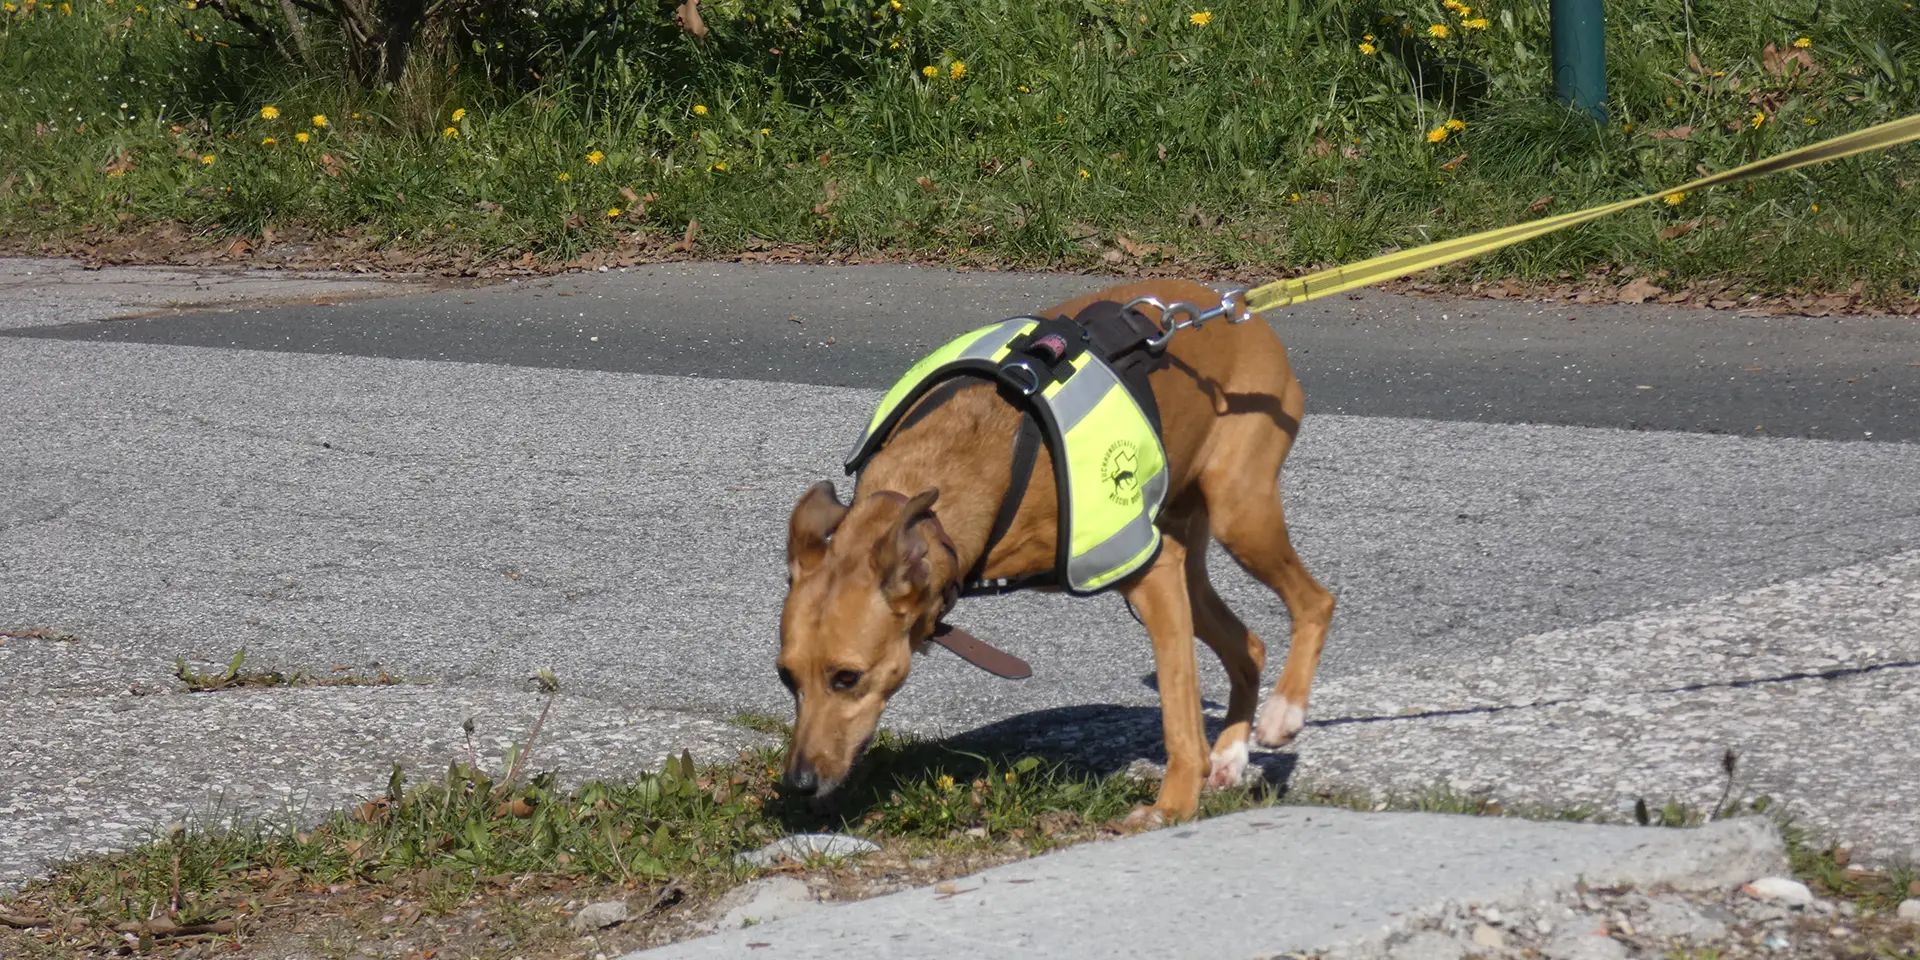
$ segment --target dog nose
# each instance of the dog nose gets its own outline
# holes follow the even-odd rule
[[[782,784],[785,791],[801,796],[813,796],[817,791],[819,782],[816,772],[805,760],[797,760],[785,773]]]

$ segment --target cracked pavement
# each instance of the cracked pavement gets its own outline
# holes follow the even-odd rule
[[[622,775],[682,749],[717,758],[766,739],[726,722],[740,711],[787,711],[772,671],[785,518],[795,496],[836,464],[898,360],[957,330],[1101,284],[1087,277],[683,265],[319,307],[297,305],[101,322],[88,317],[146,312],[155,301],[71,281],[0,308],[0,631],[42,628],[73,640],[9,636],[0,652],[0,885],[20,882],[62,856],[131,842],[187,811],[311,814],[382,787],[391,761],[428,771],[464,754],[458,724],[475,715],[493,755],[538,709],[526,678],[549,667],[565,682],[539,753],[572,777]],[[1337,788],[1408,794],[1443,784],[1521,805],[1586,806],[1617,819],[1639,798],[1710,807],[1722,792],[1721,753],[1739,753],[1736,794],[1771,796],[1864,861],[1914,857],[1920,827],[1920,451],[1911,433],[1920,379],[1912,321],[1747,319],[1651,308],[1584,308],[1570,328],[1565,305],[1429,301],[1370,294],[1275,318],[1308,391],[1309,417],[1284,482],[1296,545],[1340,601],[1306,733],[1286,751],[1255,756],[1270,775]],[[896,729],[1007,739],[1108,770],[1160,753],[1150,648],[1118,600],[1031,596],[967,602],[954,619],[1033,663],[1033,680],[999,682],[942,653],[923,658],[886,718]],[[250,667],[332,676],[389,673],[398,685],[177,693],[173,663],[220,666],[244,646]],[[1283,607],[1222,559],[1213,569],[1232,607],[1280,654],[1288,626]],[[208,274],[203,297],[255,296]],[[1224,699],[1224,678],[1202,651],[1207,695]],[[39,268],[0,263],[0,287]],[[1771,369],[1767,383],[1733,381],[1747,365]]]

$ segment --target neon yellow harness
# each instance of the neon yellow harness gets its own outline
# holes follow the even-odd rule
[[[945,344],[912,366],[884,397],[846,463],[847,473],[854,474],[878,451],[917,403],[945,381],[967,375],[994,381],[1041,426],[1055,469],[1060,521],[1058,561],[1048,582],[1080,595],[1101,592],[1153,561],[1162,537],[1156,523],[1169,485],[1166,457],[1156,424],[1133,390],[1146,390],[1143,372],[1132,387],[1093,349],[1094,333],[1073,320],[1020,317],[976,329]],[[968,584],[967,593],[991,593],[1036,582]],[[1015,478],[1024,491],[1024,477]]]

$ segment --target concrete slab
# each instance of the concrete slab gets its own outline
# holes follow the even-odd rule
[[[1366,956],[1404,930],[1459,903],[1512,908],[1554,896],[1583,880],[1592,885],[1669,885],[1683,890],[1728,886],[1784,868],[1784,846],[1769,822],[1748,818],[1691,830],[1586,825],[1422,814],[1363,814],[1331,809],[1274,807],[1111,841],[1000,867],[937,887],[916,889],[629,955],[628,960],[690,960],[709,957],[934,959],[938,958],[1187,957],[1223,960],[1327,951]]]

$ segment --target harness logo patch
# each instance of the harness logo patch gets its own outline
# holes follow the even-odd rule
[[[1120,506],[1135,506],[1141,501],[1142,492],[1137,475],[1138,459],[1138,447],[1133,441],[1123,439],[1115,441],[1108,449],[1103,459],[1101,473],[1109,500]]]

